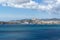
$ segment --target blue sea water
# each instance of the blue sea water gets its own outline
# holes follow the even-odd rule
[[[0,25],[0,40],[60,40],[60,24],[55,25],[55,24],[50,25],[46,25],[45,23],[45,25],[41,24],[42,25],[31,24],[27,25],[29,24],[26,25],[25,23],[24,25],[18,24],[9,25],[7,24],[3,24],[5,25]]]

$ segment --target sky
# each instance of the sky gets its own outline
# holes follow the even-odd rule
[[[37,18],[40,19],[45,19],[50,18],[48,19],[53,18],[60,18],[60,0],[0,0],[0,21],[3,21],[14,20],[27,19]]]

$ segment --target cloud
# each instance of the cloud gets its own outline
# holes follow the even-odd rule
[[[29,2],[31,0],[0,0],[0,3],[10,3],[19,4]]]
[[[15,7],[18,8],[33,8],[37,6],[37,3],[31,0],[1,0],[0,3],[0,5],[5,6]]]
[[[56,1],[52,6],[52,10],[51,8],[50,12],[56,14],[60,14],[60,0],[56,0]]]
[[[44,0],[42,4],[44,6],[42,8],[44,9],[44,11],[47,11],[49,14],[60,14],[60,0]],[[46,5],[45,5],[46,4]],[[41,5],[40,6],[41,6]],[[40,7],[41,8],[41,7]]]
[[[18,8],[23,8],[34,9],[42,11],[46,11],[50,13],[55,13],[59,14],[60,12],[60,5],[59,7],[60,3],[60,0],[42,0],[42,3],[39,3],[35,1],[31,0],[0,0],[0,5],[5,6],[13,7]]]
[[[5,6],[13,7],[20,8],[24,8],[35,9],[40,10],[49,9],[49,5],[48,6],[42,5],[41,5],[38,3],[34,1],[30,0],[0,0],[0,5]],[[46,8],[47,6],[48,8]]]

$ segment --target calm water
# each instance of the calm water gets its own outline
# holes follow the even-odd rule
[[[7,25],[0,25],[0,40],[60,40],[60,25],[59,24],[57,25],[18,25],[20,24],[16,25],[9,25],[5,24]]]

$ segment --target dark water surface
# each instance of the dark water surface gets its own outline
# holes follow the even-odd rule
[[[4,25],[0,25],[0,40],[60,40],[60,25],[59,24],[57,25],[21,25],[19,24],[15,25],[17,24],[12,25],[8,25],[6,24]]]

